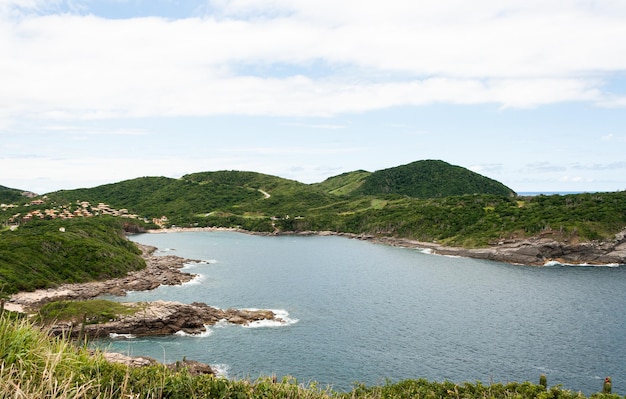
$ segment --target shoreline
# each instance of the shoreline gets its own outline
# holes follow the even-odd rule
[[[156,247],[135,243],[142,252],[142,257],[146,263],[146,268],[131,272],[124,276],[105,280],[85,282],[86,283],[63,284],[57,287],[13,294],[5,303],[5,309],[22,313],[26,313],[30,309],[38,307],[48,302],[63,300],[81,300],[90,299],[107,294],[118,296],[125,296],[127,291],[145,291],[154,289],[162,285],[180,285],[193,279],[196,275],[181,271],[185,264],[202,262],[197,260],[188,259],[172,255],[155,255]]]
[[[150,234],[163,234],[181,232],[201,232],[228,231],[254,235],[273,236],[285,236],[289,235],[298,236],[336,236],[362,240],[385,245],[425,250],[438,255],[453,256],[502,262],[516,265],[537,266],[544,266],[557,264],[564,265],[593,266],[615,266],[626,265],[626,228],[617,234],[613,240],[586,242],[574,244],[566,243],[543,237],[533,237],[517,240],[504,240],[493,246],[478,248],[467,248],[446,246],[431,242],[424,242],[407,238],[391,237],[383,237],[366,234],[360,234],[324,231],[283,232],[273,233],[255,232],[234,228],[212,227],[176,227],[163,229],[146,231]]]
[[[145,234],[163,234],[183,232],[209,232],[224,231],[266,236],[338,236],[392,246],[424,250],[437,255],[454,256],[495,261],[518,265],[536,266],[540,267],[553,264],[589,266],[615,266],[626,265],[626,228],[611,241],[588,242],[573,244],[564,243],[547,238],[535,237],[519,240],[507,240],[490,247],[476,248],[449,247],[435,243],[395,237],[382,237],[373,235],[323,231],[281,232],[276,233],[256,232],[235,228],[213,227],[174,227],[146,231]],[[162,285],[179,285],[192,280],[196,275],[181,271],[185,264],[203,262],[171,255],[153,255],[158,248],[134,242],[142,251],[142,256],[146,262],[146,268],[130,273],[126,276],[107,280],[73,284],[64,284],[58,287],[14,294],[5,303],[6,310],[24,313],[29,309],[51,301],[68,299],[73,300],[90,299],[105,294],[124,296],[127,291],[142,291],[154,289]]]

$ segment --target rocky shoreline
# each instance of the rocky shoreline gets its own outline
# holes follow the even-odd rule
[[[317,235],[326,236],[330,235],[362,240],[392,246],[423,249],[437,255],[455,256],[496,261],[514,264],[534,266],[544,266],[553,262],[568,265],[626,265],[626,228],[620,232],[611,240],[576,243],[563,242],[547,237],[532,237],[516,240],[503,240],[488,247],[480,248],[468,248],[444,246],[433,242],[424,242],[405,238],[377,236],[365,234],[344,233],[328,231],[312,231],[261,233],[237,229],[208,227],[208,228],[176,228],[149,231],[149,233],[163,233],[193,231],[214,231],[223,230],[258,235],[291,235],[302,236]]]
[[[79,337],[98,338],[118,336],[126,337],[168,335],[184,333],[193,335],[205,332],[208,326],[221,322],[243,325],[249,325],[256,322],[269,320],[279,323],[286,323],[270,310],[220,309],[196,302],[191,304],[159,300],[151,302],[123,303],[127,306],[137,310],[131,314],[122,315],[105,323],[90,324],[87,318],[82,322],[58,322],[48,327],[51,334],[75,338]],[[163,285],[180,285],[191,280],[197,276],[181,270],[186,263],[201,263],[202,261],[187,259],[173,255],[159,256],[153,255],[157,248],[136,243],[142,251],[142,256],[146,262],[146,268],[130,273],[126,276],[105,281],[76,284],[65,284],[57,288],[14,294],[5,305],[6,310],[22,312],[35,310],[48,302],[64,300],[89,300],[105,294],[124,296],[129,291],[140,291],[151,290]],[[147,357],[136,357],[110,352],[101,353],[106,360],[134,367],[141,367],[159,363],[155,360]],[[190,374],[216,374],[209,365],[195,361],[183,359],[184,360],[165,366],[174,370],[186,369]]]
[[[130,273],[123,277],[102,281],[73,284],[64,284],[56,288],[24,292],[13,295],[6,304],[8,310],[28,311],[35,309],[48,302],[62,300],[85,300],[108,294],[118,296],[124,296],[129,291],[142,291],[151,290],[163,285],[180,285],[193,279],[195,275],[181,271],[186,263],[198,263],[202,261],[187,259],[173,255],[159,256],[154,255],[157,247],[136,244],[142,251],[142,256],[146,263],[146,268]]]
[[[376,242],[388,245],[424,249],[437,255],[455,256],[496,261],[514,264],[534,266],[545,266],[553,263],[567,265],[626,265],[626,240],[622,231],[613,241],[589,242],[574,244],[566,243],[546,238],[530,238],[522,240],[515,240],[503,241],[490,247],[469,249],[457,247],[448,247],[432,243],[427,243],[404,239],[366,236],[356,236],[355,238]]]
[[[280,323],[285,322],[276,316],[271,310],[219,309],[200,303],[185,304],[178,302],[158,300],[151,302],[122,303],[135,310],[132,314],[124,315],[104,323],[89,324],[88,320],[84,323],[65,322],[53,324],[50,328],[50,334],[76,337],[102,338],[118,336],[134,337],[168,335],[184,333],[185,334],[196,335],[205,332],[207,327],[223,321],[231,324],[246,325],[259,321],[272,320]]]
[[[230,309],[224,310],[211,307],[203,303],[184,304],[177,302],[156,301],[152,302],[125,303],[126,306],[136,307],[137,311],[131,315],[122,316],[109,322],[96,324],[64,322],[51,326],[51,332],[58,335],[77,336],[79,331],[89,337],[105,337],[112,334],[141,336],[154,335],[170,335],[181,331],[190,334],[198,334],[205,331],[207,325],[212,325],[222,320],[229,323],[245,325],[263,320],[282,322],[271,310],[250,310]],[[142,251],[142,256],[146,262],[146,268],[130,273],[126,276],[104,281],[75,284],[65,284],[57,288],[14,294],[5,305],[7,310],[20,311],[35,311],[45,303],[63,300],[88,300],[103,295],[125,296],[128,291],[142,291],[151,290],[163,285],[180,285],[193,279],[196,275],[181,271],[185,263],[198,263],[203,262],[171,255],[161,256],[154,255],[155,247],[137,244]]]
[[[491,246],[482,248],[468,248],[444,246],[433,242],[425,242],[404,238],[379,236],[364,234],[342,233],[327,231],[318,232],[314,231],[270,233],[250,233],[252,234],[275,235],[297,235],[301,236],[314,235],[339,236],[392,246],[421,249],[437,255],[454,256],[495,261],[519,265],[536,266],[545,266],[554,263],[566,265],[586,265],[590,266],[607,265],[626,265],[626,229],[624,229],[611,240],[576,243],[569,243],[543,237],[533,237],[517,240],[503,240]]]

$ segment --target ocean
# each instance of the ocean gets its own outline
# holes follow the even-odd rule
[[[220,308],[259,308],[276,310],[287,322],[283,324],[270,323],[244,327],[220,323],[199,336],[176,335],[165,337],[103,339],[97,345],[131,355],[146,355],[167,363],[185,358],[208,363],[229,378],[255,379],[261,376],[291,376],[304,383],[314,381],[341,391],[350,389],[356,382],[370,385],[405,379],[425,378],[433,381],[476,382],[538,381],[541,374],[547,375],[549,385],[561,384],[565,388],[590,394],[601,390],[604,377],[613,376],[613,391],[624,395],[626,385],[626,267],[598,267],[564,266],[534,267],[434,255],[416,249],[398,248],[337,236],[262,236],[223,231],[136,235],[130,239],[158,247],[160,252],[204,261],[186,266],[186,270],[199,276],[183,286],[161,287],[151,292],[132,292],[121,301],[172,300],[188,303],[199,301]]]

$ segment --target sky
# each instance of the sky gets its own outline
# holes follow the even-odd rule
[[[517,192],[626,191],[626,0],[384,0],[0,0],[0,185],[41,193],[106,184],[144,176],[180,177],[188,173],[223,170],[257,171],[311,184],[354,169],[374,171],[426,159],[440,159],[500,181]]]

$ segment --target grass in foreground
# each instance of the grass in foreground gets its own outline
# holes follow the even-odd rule
[[[172,371],[161,365],[138,368],[109,363],[98,353],[93,354],[83,347],[77,347],[68,340],[51,337],[28,321],[12,316],[8,311],[0,316],[0,398],[170,398],[174,399],[181,398],[289,398],[320,399],[324,398],[351,399],[415,398],[426,399],[448,398],[453,399],[585,399],[584,395],[556,387],[547,389],[542,386],[529,383],[489,384],[473,383],[455,384],[451,382],[440,383],[423,380],[409,380],[372,387],[357,385],[351,392],[341,393],[319,387],[315,384],[302,385],[290,377],[276,383],[269,377],[250,382],[245,380],[233,381],[206,375],[192,376],[185,371]],[[594,399],[623,399],[621,395],[597,393],[590,397]]]
[[[36,318],[39,323],[48,324],[59,321],[71,321],[79,324],[84,319],[89,324],[103,323],[108,321],[117,319],[121,316],[134,314],[141,308],[134,306],[129,306],[118,302],[96,299],[82,301],[70,301],[68,300],[51,302],[44,304],[38,312]]]

